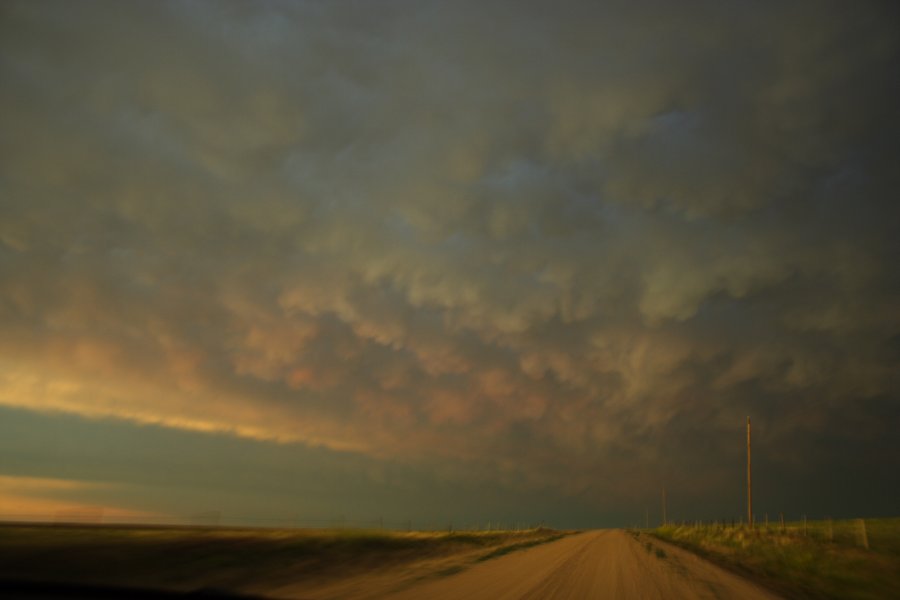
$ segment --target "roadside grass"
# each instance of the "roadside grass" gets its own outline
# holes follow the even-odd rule
[[[861,520],[828,520],[788,523],[783,530],[778,523],[753,528],[714,526],[664,526],[649,532],[658,538],[690,550],[719,564],[748,576],[790,598],[832,598],[870,600],[900,597],[900,518],[886,519],[866,519],[863,526]]]
[[[514,531],[398,532],[387,530],[339,529],[275,529],[14,524],[0,524],[0,579],[120,585],[182,590],[212,587],[236,591],[248,589],[263,580],[273,583],[336,578],[408,564],[423,560],[484,551],[477,560],[484,560],[561,537],[561,532],[543,528]]]

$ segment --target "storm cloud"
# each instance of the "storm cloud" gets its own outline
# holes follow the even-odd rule
[[[900,147],[898,8],[890,2],[690,3],[336,2],[6,2],[0,13],[0,402],[10,408],[120,420],[310,448],[430,473],[439,480],[506,490],[512,499],[553,490],[561,516],[569,501],[590,503],[601,518],[656,497],[661,484],[719,514],[740,501],[743,418],[753,416],[763,468],[760,500],[771,509],[864,513],[897,505],[900,462],[900,268]]]

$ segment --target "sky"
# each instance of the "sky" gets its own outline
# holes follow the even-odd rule
[[[509,2],[367,1],[169,2],[11,1],[0,9],[0,518],[141,520],[292,524],[375,521],[421,527],[494,523],[595,527],[659,522],[664,487],[670,519],[732,518],[745,514],[746,418],[753,419],[754,512],[791,518],[895,515],[900,502],[900,122],[900,10],[895,2]]]

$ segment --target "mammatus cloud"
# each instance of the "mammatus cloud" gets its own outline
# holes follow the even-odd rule
[[[439,465],[449,476],[499,481],[529,489],[550,487],[612,504],[653,490],[664,475],[698,491],[720,487],[741,447],[728,445],[744,414],[758,416],[763,442],[786,463],[821,464],[835,439],[861,461],[878,444],[898,452],[875,415],[896,415],[900,334],[896,165],[898,41],[889,4],[697,5],[678,8],[586,3],[550,14],[542,7],[395,2],[381,5],[10,3],[3,9],[0,199],[0,403],[37,410],[56,410],[359,452],[385,460]],[[832,429],[847,417],[872,426],[854,431]]]

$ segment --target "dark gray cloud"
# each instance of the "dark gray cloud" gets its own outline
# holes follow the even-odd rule
[[[371,460],[433,470],[448,481],[555,493],[612,514],[656,493],[663,480],[695,500],[726,495],[709,506],[721,511],[741,455],[740,420],[753,414],[780,485],[769,503],[800,502],[787,488],[800,468],[810,489],[821,489],[838,445],[849,482],[879,448],[879,465],[900,466],[900,451],[884,419],[896,421],[900,324],[897,110],[900,45],[891,3],[670,4],[574,3],[557,9],[519,4],[366,3],[6,3],[0,22],[0,120],[5,133],[0,144],[0,403],[40,411],[55,410],[355,452]],[[864,513],[866,498],[834,505]]]

